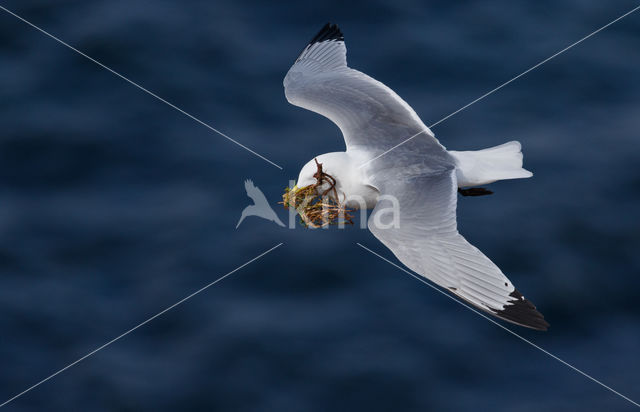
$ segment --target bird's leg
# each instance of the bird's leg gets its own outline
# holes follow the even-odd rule
[[[458,192],[463,196],[480,196],[493,194],[493,192],[489,190],[482,188],[472,188],[464,189],[458,188]]]

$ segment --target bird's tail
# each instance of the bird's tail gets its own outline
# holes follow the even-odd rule
[[[525,178],[531,177],[533,174],[522,167],[523,163],[523,155],[521,151],[521,144],[517,141],[511,141],[504,144],[481,150],[475,151],[449,151],[456,161],[458,186],[463,187],[478,186],[494,182],[498,180]]]

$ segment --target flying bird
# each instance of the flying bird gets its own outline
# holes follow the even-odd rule
[[[242,211],[241,216],[236,226],[236,230],[244,219],[249,216],[257,216],[274,222],[280,226],[285,227],[284,223],[279,218],[269,204],[265,196],[261,190],[255,186],[251,180],[247,179],[245,182],[245,189],[248,196],[253,200],[254,204],[248,206]]]
[[[297,188],[318,184],[318,161],[322,166],[322,171],[336,180],[329,192],[324,182],[317,190],[344,201],[349,208],[373,209],[367,223],[369,230],[407,267],[478,308],[507,321],[537,330],[546,330],[549,325],[533,304],[523,296],[497,266],[458,232],[456,218],[457,194],[470,195],[491,194],[488,190],[476,187],[500,180],[532,177],[532,173],[522,168],[521,144],[515,141],[478,151],[452,151],[445,148],[409,105],[387,86],[363,73],[348,67],[343,34],[336,25],[327,24],[306,46],[284,78],[285,96],[290,103],[317,113],[331,120],[341,129],[346,145],[346,151],[322,154],[305,164],[299,173]],[[387,215],[395,203],[399,206],[398,221],[391,225]]]

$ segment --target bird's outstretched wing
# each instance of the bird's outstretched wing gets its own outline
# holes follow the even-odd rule
[[[253,200],[255,205],[262,205],[269,204],[265,196],[260,189],[256,187],[250,179],[245,180],[245,189],[248,196]]]
[[[546,330],[549,325],[531,302],[527,300],[516,290],[511,282],[493,262],[458,233],[456,219],[457,185],[454,169],[443,173],[409,177],[395,174],[391,171],[379,174],[375,182],[382,195],[368,222],[370,231],[397,256],[399,260],[413,271],[427,278],[482,310],[510,322],[538,330]],[[389,227],[393,215],[392,211],[394,200],[399,208],[397,227]]]
[[[347,66],[346,51],[343,34],[336,25],[326,24],[302,52],[284,79],[285,94],[288,101],[297,106],[313,111],[330,119],[341,129],[348,150],[358,149],[366,151],[375,155],[381,153],[421,132],[420,136],[394,150],[400,152],[409,152],[417,150],[445,155],[446,151],[410,106],[393,91],[382,83],[362,73]]]

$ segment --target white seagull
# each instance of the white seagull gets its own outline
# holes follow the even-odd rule
[[[490,194],[487,190],[468,187],[488,184],[500,180],[532,177],[532,173],[522,168],[521,144],[515,141],[478,151],[447,151],[409,105],[387,86],[363,73],[347,66],[344,37],[337,25],[327,24],[307,45],[288,72],[283,83],[287,100],[292,104],[310,110],[328,118],[340,128],[346,143],[346,151],[317,155],[325,173],[336,179],[335,194],[353,208],[374,208],[368,222],[368,229],[407,267],[482,310],[512,323],[539,330],[546,330],[549,325],[531,302],[523,297],[497,266],[458,232],[456,218],[457,196],[458,190],[464,195]],[[315,183],[316,164],[312,158],[301,170],[297,183],[299,189]],[[394,201],[399,205],[399,221],[397,225],[384,224],[384,212],[393,206]],[[349,203],[351,198],[365,199],[364,205],[358,202]]]

